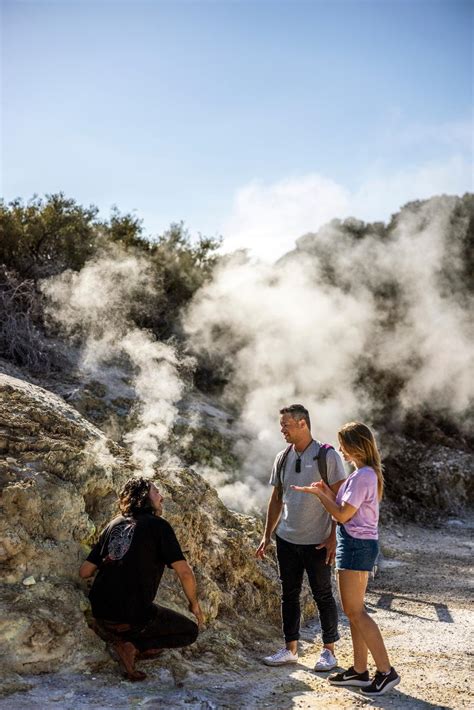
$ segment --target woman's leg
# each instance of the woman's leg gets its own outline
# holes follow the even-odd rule
[[[367,670],[368,648],[362,635],[355,624],[349,618],[351,635],[352,640],[354,661],[353,665],[354,669],[357,673],[362,673]],[[347,593],[346,589],[347,585],[341,585],[341,574],[344,574],[344,570],[337,570],[337,576],[339,591],[343,608],[346,614],[346,608],[350,608],[351,600],[354,605],[355,597],[353,592],[351,599],[347,599]],[[365,587],[362,593],[362,607],[364,602]]]
[[[350,622],[350,629],[352,641],[354,660],[353,667],[357,673],[362,673],[367,670],[368,650],[367,644],[366,644],[362,635],[356,625]]]
[[[354,668],[360,672],[367,668],[359,668],[357,664],[367,658],[367,653],[363,645],[370,650],[378,670],[384,673],[389,672],[391,667],[385,645],[378,626],[365,610],[364,601],[368,578],[368,572],[349,570],[338,570],[338,581],[342,604],[345,613],[349,619],[351,627],[355,627],[356,633],[352,635],[354,650]]]

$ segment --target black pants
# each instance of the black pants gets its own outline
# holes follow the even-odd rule
[[[109,636],[108,640],[119,640],[132,642],[140,652],[152,649],[175,648],[191,645],[198,637],[198,627],[196,623],[187,617],[162,606],[152,604],[151,619],[144,625],[137,626],[126,624],[113,623],[102,620],[97,620],[99,636],[104,637],[100,631],[105,631]]]
[[[338,614],[331,583],[331,566],[325,563],[326,555],[326,548],[317,550],[315,545],[299,545],[287,542],[276,535],[277,553],[282,591],[282,617],[284,638],[286,642],[300,639],[300,596],[302,587],[304,570],[306,571],[311,590],[319,612],[323,643],[331,643],[339,640],[338,627]]]

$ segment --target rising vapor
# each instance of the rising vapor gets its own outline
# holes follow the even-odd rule
[[[131,318],[131,310],[137,298],[155,293],[150,267],[146,260],[123,252],[117,249],[87,263],[79,273],[67,271],[42,283],[42,289],[49,301],[48,314],[70,334],[80,334],[83,340],[82,367],[89,372],[95,372],[102,365],[118,357],[127,356],[134,372],[133,383],[139,405],[137,409],[138,426],[125,436],[140,474],[151,476],[161,445],[167,438],[177,413],[176,403],[181,398],[183,383],[178,372],[179,360],[174,348],[162,342],[157,342],[150,333],[136,327]]]
[[[196,295],[185,319],[185,330],[195,351],[233,364],[225,396],[240,411],[238,452],[245,462],[238,482],[220,481],[227,502],[246,511],[263,504],[269,493],[266,485],[274,453],[283,446],[278,427],[278,409],[294,401],[302,401],[312,413],[314,437],[335,443],[338,426],[355,418],[377,419],[385,396],[369,373],[384,371],[400,385],[394,404],[393,418],[427,407],[447,413],[463,427],[474,398],[473,357],[473,298],[463,281],[467,220],[459,211],[462,199],[442,197],[406,207],[387,230],[383,224],[369,226],[355,220],[333,221],[315,234],[308,234],[298,241],[297,248],[274,265],[253,261],[244,253],[237,253],[222,262],[213,280]]]

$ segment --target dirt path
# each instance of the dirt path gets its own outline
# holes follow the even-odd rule
[[[258,658],[276,648],[266,642],[256,649],[250,649],[247,657],[232,670],[214,669],[212,657],[202,659],[194,672],[178,683],[166,668],[166,653],[160,663],[148,663],[149,680],[138,686],[119,680],[112,664],[97,674],[55,674],[28,678],[32,688],[0,700],[0,707],[10,710],[37,708],[59,708],[66,710],[99,710],[107,708],[186,708],[190,710],[274,708],[280,710],[314,708],[327,710],[365,707],[426,710],[437,708],[474,708],[474,696],[470,694],[474,647],[473,643],[472,572],[474,517],[465,517],[436,529],[408,525],[383,529],[382,539],[385,561],[379,574],[370,584],[368,607],[381,627],[395,666],[402,676],[402,682],[395,690],[380,699],[369,701],[355,691],[330,688],[325,675],[312,672],[317,650],[312,641],[319,628],[316,621],[305,627],[299,662],[296,666],[277,669],[263,667]],[[351,652],[347,622],[342,616],[342,640],[338,646],[338,659],[342,667],[350,666]]]

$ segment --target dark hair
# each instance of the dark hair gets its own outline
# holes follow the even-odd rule
[[[303,405],[299,404],[294,404],[280,409],[280,415],[289,414],[294,420],[298,421],[304,419],[307,425],[309,430],[311,429],[310,417],[307,409]]]
[[[151,480],[143,477],[129,479],[123,487],[119,494],[119,508],[122,515],[134,517],[138,514],[148,512],[153,513],[153,508],[149,496]]]

